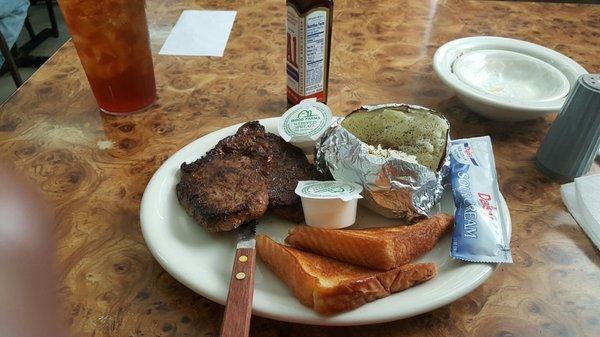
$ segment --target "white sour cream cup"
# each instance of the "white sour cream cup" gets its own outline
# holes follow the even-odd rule
[[[279,135],[286,141],[302,149],[305,154],[313,154],[316,142],[332,123],[333,119],[331,111],[325,104],[318,102],[314,99],[306,99],[286,111],[279,120],[278,129]]]
[[[357,205],[358,199],[363,198],[360,194],[363,190],[362,186],[351,182],[335,181],[299,181],[295,191],[301,198],[306,225],[313,227],[335,229],[347,227],[353,225],[356,219]]]

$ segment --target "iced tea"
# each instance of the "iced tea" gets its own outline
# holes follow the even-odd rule
[[[100,108],[103,112],[118,114],[139,111],[151,105],[156,100],[156,88],[149,42],[149,36],[145,13],[145,0],[59,0],[60,7],[91,87]]]

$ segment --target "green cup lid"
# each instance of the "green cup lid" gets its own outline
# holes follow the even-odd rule
[[[355,199],[360,199],[362,198],[360,194],[363,189],[361,185],[352,182],[336,181],[299,181],[295,191],[296,194],[302,197],[317,199],[340,199],[344,201],[349,201]]]

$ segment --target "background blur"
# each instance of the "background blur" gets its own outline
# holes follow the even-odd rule
[[[49,57],[65,43],[69,38],[68,32],[57,4],[55,0],[52,3],[58,27],[59,37],[56,38],[52,36],[46,39],[29,53],[32,56],[42,56]],[[51,26],[50,18],[47,10],[45,1],[39,0],[30,6],[28,16],[35,33],[38,33]],[[0,104],[6,100],[16,90],[16,86],[9,72],[5,72],[0,77]],[[24,82],[38,69],[33,67],[19,67],[18,70]],[[22,46],[31,40],[27,31],[24,26],[16,43],[17,48]],[[13,1],[11,0],[0,0],[1,1]]]
[[[69,38],[68,32],[57,4],[56,0],[52,0],[53,8],[56,18],[59,33],[59,37],[48,37],[38,46],[31,51],[30,56],[42,56],[49,57],[61,47]],[[33,0],[29,10],[29,19],[35,32],[38,33],[51,25],[49,16],[45,0]],[[17,88],[9,72],[4,71],[0,76],[0,105],[12,95]],[[600,0],[505,0],[501,1],[551,2],[574,3],[585,3],[600,4]],[[37,70],[37,67],[26,66],[17,68],[24,82]],[[26,44],[31,39],[25,27],[24,27],[20,34],[13,52],[17,48]],[[14,1],[12,0],[0,0],[1,1]],[[480,0],[484,2],[490,0]],[[445,2],[443,0],[438,1]]]

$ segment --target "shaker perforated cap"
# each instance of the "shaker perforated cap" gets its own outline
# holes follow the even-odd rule
[[[586,74],[580,76],[574,85],[562,108],[560,113],[550,128],[539,149],[536,156],[536,163],[539,169],[547,175],[552,178],[564,181],[571,181],[575,178],[583,175],[588,172],[600,146],[600,74]]]
[[[581,76],[582,83],[587,86],[591,90],[593,90],[600,91],[600,74],[586,74]]]

